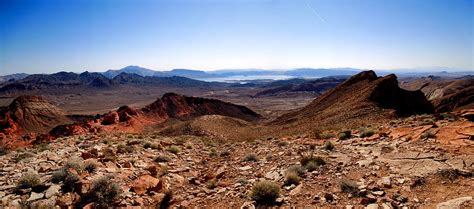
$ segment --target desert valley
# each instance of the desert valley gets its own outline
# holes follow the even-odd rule
[[[365,207],[370,208],[451,208],[472,206],[474,161],[474,84],[473,76],[449,77],[406,77],[399,80],[394,74],[378,77],[374,71],[363,71],[351,76],[332,76],[315,79],[295,79],[276,81],[257,81],[241,83],[206,82],[178,76],[168,77],[143,76],[123,72],[110,79],[98,73],[59,73],[47,75],[32,75],[3,82],[0,89],[4,106],[1,110],[1,154],[0,198],[2,206],[42,208],[56,206],[97,208],[106,207],[224,207],[251,208],[265,206],[303,206],[353,208]]]

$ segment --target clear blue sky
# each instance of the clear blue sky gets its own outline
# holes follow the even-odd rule
[[[158,70],[168,70],[174,68],[187,68],[204,70],[238,68],[256,68],[273,69],[307,67],[349,67],[371,69],[434,67],[473,69],[473,19],[474,13],[473,0],[279,0],[95,0],[0,0],[0,74],[20,72],[32,73],[65,71],[101,71],[121,68],[128,65],[136,65]]]

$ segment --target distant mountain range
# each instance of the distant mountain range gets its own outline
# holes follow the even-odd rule
[[[119,86],[139,86],[144,87],[148,86],[169,87],[178,87],[182,88],[191,87],[203,88],[213,86],[229,85],[224,83],[208,82],[177,76],[162,77],[150,76],[143,76],[132,73],[121,72],[113,78],[108,78],[101,73],[89,72],[88,71],[78,74],[71,72],[60,72],[52,74],[37,74],[29,75],[24,78],[16,80],[10,80],[0,84],[0,93],[5,94],[12,94],[27,91],[49,90],[80,89],[104,89]]]
[[[230,69],[222,70],[206,71],[187,69],[175,69],[168,71],[157,71],[137,66],[132,65],[116,70],[108,70],[104,72],[97,72],[107,78],[112,79],[122,73],[131,74],[135,74],[144,77],[168,77],[177,76],[200,80],[220,80],[224,81],[227,79],[218,79],[221,78],[229,78],[229,80],[240,80],[232,77],[242,77],[246,80],[253,80],[252,76],[257,76],[261,77],[270,76],[281,76],[284,78],[315,78],[333,76],[352,76],[364,70],[365,69],[347,68],[303,68],[283,70],[242,69]],[[474,71],[464,71],[454,72],[456,69],[438,68],[429,68],[425,69],[409,69],[387,70],[373,70],[380,75],[387,75],[393,73],[400,77],[417,77],[433,75],[433,76],[450,77],[459,77],[469,75],[474,75]],[[3,76],[0,76],[0,83],[1,83],[13,80],[19,80],[28,76],[28,74],[20,73]]]

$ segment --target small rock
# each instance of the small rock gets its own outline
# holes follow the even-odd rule
[[[45,195],[46,198],[49,198],[56,195],[57,194],[58,194],[61,187],[62,186],[58,185],[55,184],[51,186],[46,190]]]
[[[256,208],[254,204],[252,203],[254,202],[244,202],[242,206],[239,208],[244,209],[254,209]]]
[[[245,167],[240,167],[239,170],[244,171],[250,170],[252,167],[250,166],[243,166]]]
[[[378,204],[373,203],[375,204],[370,204],[365,207],[365,209],[378,209]]]
[[[294,188],[294,189],[289,192],[289,195],[292,196],[299,195],[301,192],[302,188],[302,184],[299,184],[299,185]]]
[[[160,180],[156,178],[149,175],[145,175],[141,176],[133,182],[131,189],[137,194],[141,195],[148,191],[159,191],[161,188]]]
[[[43,193],[38,193],[32,192],[30,195],[29,199],[26,201],[34,201],[40,199],[41,199],[45,196],[44,195]]]
[[[382,196],[386,193],[383,191],[373,191],[372,194],[378,196]]]
[[[464,202],[470,201],[474,198],[471,196],[465,196],[467,197],[462,197],[454,199],[441,203],[440,203],[435,207],[438,209],[459,209],[460,207]]]

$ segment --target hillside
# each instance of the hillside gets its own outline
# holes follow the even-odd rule
[[[54,127],[58,125],[72,123],[72,121],[67,117],[63,111],[42,98],[38,96],[22,96],[17,98],[7,107],[1,110],[0,115],[0,140],[2,145],[6,145],[14,147],[23,144],[28,143],[32,138],[28,137],[26,140],[21,138],[23,136],[32,136],[33,138],[38,134],[46,133]]]
[[[296,129],[314,129],[320,126],[351,127],[356,127],[379,122],[398,116],[405,116],[413,114],[429,113],[433,111],[432,105],[428,102],[421,91],[409,91],[399,88],[397,79],[395,75],[390,75],[383,77],[379,77],[372,71],[365,71],[353,76],[333,89],[317,98],[307,106],[299,110],[284,115],[269,124],[276,125],[287,126]]]

